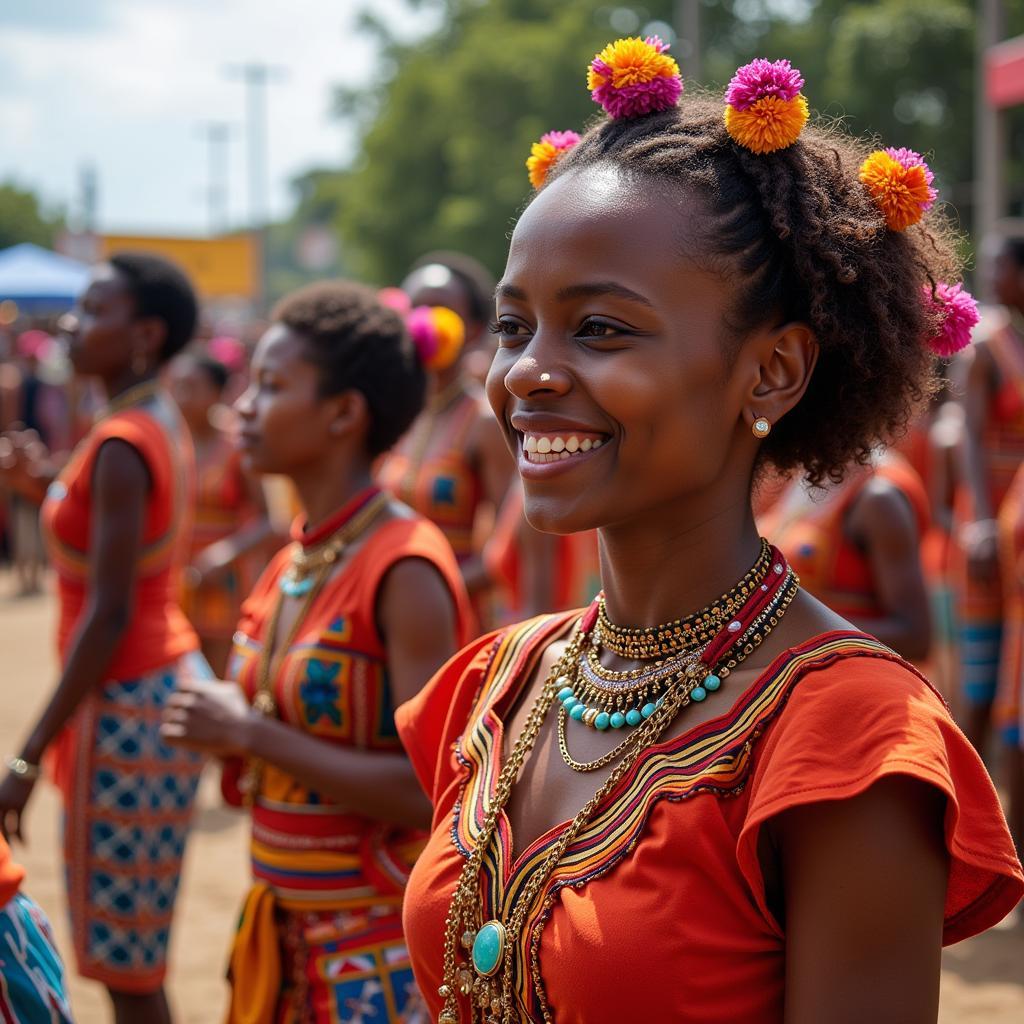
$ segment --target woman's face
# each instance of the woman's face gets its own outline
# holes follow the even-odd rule
[[[992,260],[991,269],[991,279],[993,292],[998,302],[1006,306],[1019,307],[1024,303],[1024,272],[1015,258],[1012,250],[1004,244],[997,252]]]
[[[181,411],[184,418],[190,425],[208,421],[210,410],[220,399],[219,390],[209,374],[188,354],[177,357],[168,367],[167,376],[169,391]]]
[[[239,440],[247,470],[258,473],[293,476],[321,463],[331,442],[331,423],[335,416],[331,400],[319,396],[319,371],[306,357],[303,339],[282,324],[273,324],[256,345],[251,365],[249,386],[234,404],[240,421]]]
[[[110,378],[124,371],[130,364],[140,341],[134,297],[114,267],[108,264],[100,264],[92,273],[86,290],[79,300],[75,315],[64,320],[63,325],[68,341],[68,355],[77,374]]]
[[[754,450],[742,415],[751,380],[727,355],[724,322],[731,293],[725,282],[685,257],[697,249],[702,213],[693,199],[632,180],[613,167],[596,167],[565,176],[541,192],[524,213],[513,235],[505,273],[497,291],[498,350],[486,383],[489,399],[518,463],[525,490],[527,515],[533,525],[550,532],[564,533],[624,523],[660,508],[671,516],[673,503],[708,492],[733,495],[748,484]]]

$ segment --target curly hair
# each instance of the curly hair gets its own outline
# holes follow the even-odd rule
[[[923,341],[936,325],[923,299],[925,286],[960,279],[955,236],[940,213],[932,209],[918,225],[898,234],[887,229],[882,214],[858,180],[858,169],[869,148],[833,127],[807,127],[796,144],[769,155],[756,155],[733,142],[725,130],[721,98],[689,94],[676,109],[629,120],[601,120],[555,165],[544,187],[574,171],[597,164],[614,164],[628,173],[681,186],[701,197],[711,218],[697,245],[706,255],[706,267],[736,283],[735,299],[724,326],[733,346],[767,320],[805,322],[815,333],[819,347],[818,361],[805,396],[774,428],[762,445],[760,457],[784,473],[801,468],[812,483],[841,479],[848,463],[866,461],[877,444],[901,434],[920,402],[931,395],[935,384],[935,359]]]
[[[368,403],[371,423],[367,436],[367,453],[374,457],[390,449],[411,425],[424,406],[427,378],[401,318],[392,310],[378,303],[374,291],[350,281],[315,283],[284,297],[271,312],[272,320],[288,327],[304,340],[307,357],[320,372],[320,395],[328,396],[352,389],[361,392]]]
[[[115,269],[132,296],[137,317],[155,317],[165,324],[165,338],[158,356],[158,363],[164,364],[186,347],[194,334],[199,315],[198,301],[191,284],[182,270],[169,260],[151,253],[135,252],[120,252],[110,256],[107,262]]]

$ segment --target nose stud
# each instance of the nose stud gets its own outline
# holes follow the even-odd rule
[[[551,381],[551,374],[546,372],[540,374],[539,381],[545,383]]]

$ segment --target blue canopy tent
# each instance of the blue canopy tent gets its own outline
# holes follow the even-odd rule
[[[22,243],[0,251],[0,301],[10,300],[15,302],[21,311],[29,313],[59,312],[70,307],[85,288],[90,267],[75,260],[52,252],[31,243]]]

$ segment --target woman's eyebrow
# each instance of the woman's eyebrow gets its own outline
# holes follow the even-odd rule
[[[558,301],[566,301],[577,298],[609,295],[629,300],[645,306],[653,308],[653,304],[641,294],[613,281],[602,281],[600,282],[584,283],[568,286],[558,291],[555,296]],[[525,301],[528,296],[524,290],[512,284],[500,282],[495,291],[496,298],[506,298]]]
[[[556,297],[560,302],[578,298],[609,295],[629,300],[648,307],[653,307],[652,303],[644,296],[623,285],[613,281],[600,281],[602,282],[584,283],[568,286],[557,293]]]

